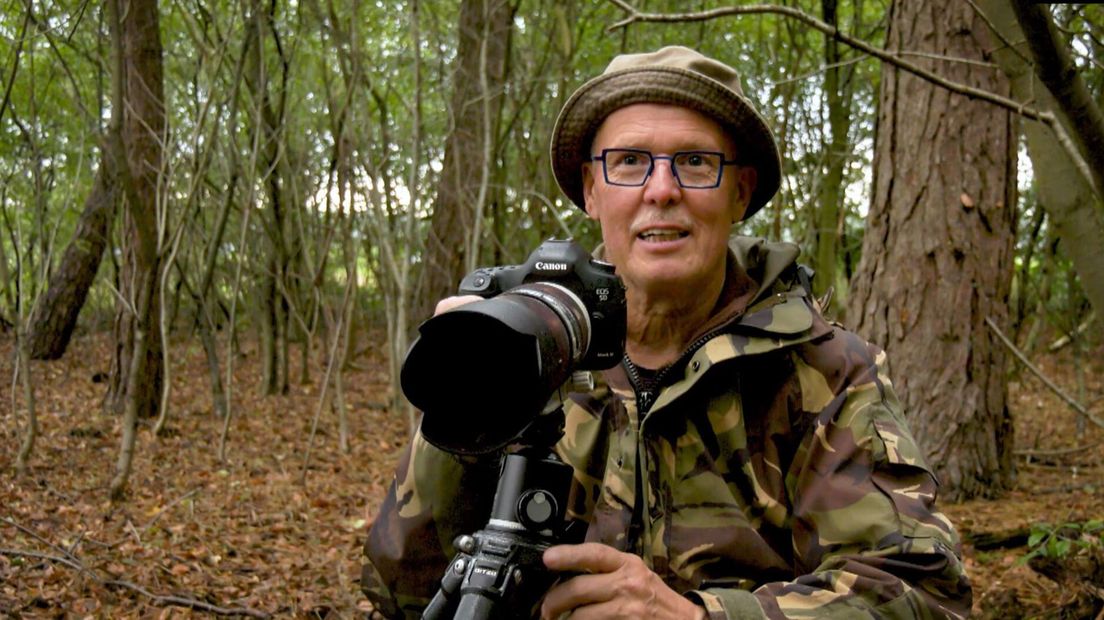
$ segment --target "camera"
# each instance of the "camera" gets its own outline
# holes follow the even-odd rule
[[[553,394],[577,370],[602,370],[616,365],[623,355],[626,325],[624,288],[612,265],[595,259],[573,240],[549,239],[532,252],[524,264],[477,269],[462,279],[458,292],[486,298],[432,317],[419,327],[419,336],[405,358],[400,377],[401,386],[409,401],[423,412],[422,435],[433,445],[455,454],[484,454],[497,451],[512,441],[541,413]]]
[[[507,291],[512,295],[520,295],[537,299],[552,309],[560,317],[571,344],[572,361],[578,370],[599,370],[609,368],[619,362],[623,353],[625,333],[625,302],[623,285],[616,275],[612,264],[593,259],[574,241],[550,239],[532,252],[525,264],[477,269],[463,279],[458,293],[492,297]]]

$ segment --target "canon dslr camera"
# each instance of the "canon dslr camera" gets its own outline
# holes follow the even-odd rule
[[[426,439],[444,450],[461,454],[480,454],[498,450],[517,436],[542,410],[553,394],[577,370],[602,370],[616,365],[623,355],[626,324],[624,287],[611,264],[596,260],[572,240],[549,240],[543,243],[520,265],[476,269],[461,281],[459,293],[483,296],[484,300],[460,306],[429,319],[419,327],[420,337],[412,346],[401,371],[401,386],[409,401],[423,411],[422,432]]]

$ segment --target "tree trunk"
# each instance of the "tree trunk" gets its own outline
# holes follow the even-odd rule
[[[1002,326],[1007,324],[1014,241],[1015,169],[1016,135],[1012,116],[987,104],[971,101],[886,65],[883,69],[875,150],[873,193],[861,260],[853,281],[848,316],[860,333],[886,349],[890,362],[890,375],[903,402],[911,427],[943,485],[943,496],[955,500],[978,496],[997,496],[1014,482],[1012,421],[1006,404],[1005,349],[984,322],[989,316]],[[890,11],[886,48],[934,55],[986,61],[984,50],[993,49],[986,25],[965,0],[944,3],[893,2]],[[999,72],[976,64],[923,61],[957,82],[998,93],[1008,92],[1007,83]]]
[[[453,125],[446,143],[445,156],[425,252],[423,282],[419,304],[413,316],[419,321],[431,315],[436,301],[454,293],[468,265],[479,257],[470,255],[470,250],[478,247],[478,243],[468,244],[482,206],[479,202],[481,185],[485,190],[487,172],[494,163],[486,156],[497,149],[485,143],[496,135],[505,77],[506,53],[514,11],[507,0],[464,0],[461,7],[458,52],[453,80],[451,107]]]
[[[105,137],[99,167],[91,192],[87,198],[75,232],[56,270],[51,274],[47,291],[35,308],[32,317],[28,345],[32,359],[57,360],[64,354],[77,323],[77,319],[96,276],[107,241],[118,198],[118,163],[122,157],[120,139],[114,126]]]
[[[160,303],[156,293],[160,275],[157,218],[159,203],[165,121],[163,93],[163,71],[157,2],[153,0],[133,0],[124,7],[117,7],[119,40],[122,56],[121,80],[125,103],[123,111],[122,141],[126,155],[123,183],[124,210],[123,261],[119,282],[120,302],[117,309],[112,383],[107,400],[117,413],[134,411],[138,417],[155,417],[159,407],[163,375],[161,334],[151,320],[160,316]],[[134,361],[133,356],[143,356],[144,360]],[[140,376],[132,377],[134,370],[140,371]]]
[[[126,391],[129,395],[124,404],[123,418],[121,426],[120,449],[117,459],[115,473],[110,484],[110,496],[113,501],[118,501],[124,498],[126,492],[136,444],[137,432],[137,420],[143,413],[140,408],[147,403],[148,399],[135,397],[143,394],[147,387],[148,365],[153,358],[148,355],[149,345],[159,332],[151,329],[152,321],[148,320],[152,315],[150,309],[156,298],[154,282],[155,272],[139,275],[139,280],[134,286],[136,316],[146,316],[146,321],[133,321],[132,354],[128,361]]]
[[[846,281],[839,276],[839,254],[842,230],[844,173],[851,149],[848,138],[850,123],[851,88],[848,78],[852,70],[847,73],[841,72],[839,45],[832,37],[825,37],[825,67],[824,88],[827,104],[830,135],[825,145],[826,173],[821,183],[819,203],[816,208],[816,277],[813,282],[816,295],[821,296],[831,289],[839,292],[838,299],[841,305],[846,303]],[[837,0],[821,0],[824,22],[834,26],[838,23],[837,10]]]
[[[17,331],[15,360],[19,377],[23,390],[24,407],[27,413],[27,418],[23,438],[16,458],[15,469],[17,474],[22,475],[28,471],[28,464],[34,449],[39,430],[35,395],[31,372],[31,366],[28,343],[19,331],[20,327]]]
[[[1035,64],[1035,73],[1040,81],[1048,87],[1052,99],[1062,111],[1065,118],[1074,129],[1070,136],[1085,159],[1097,194],[1104,200],[1104,114],[1081,75],[1051,16],[1049,7],[1039,3],[1025,0],[1012,0],[1011,4],[1019,25],[1026,36],[1026,44],[1021,46],[1021,50],[1028,50]]]
[[[1061,240],[1061,250],[1071,259],[1087,297],[1097,312],[1104,311],[1104,253],[1100,252],[1101,241],[1104,237],[1104,205],[1062,147],[1053,131],[1038,122],[1025,120],[1023,127],[1034,172],[1040,203],[1055,227]],[[1015,100],[1030,102],[1039,109],[1055,111],[1060,119],[1065,117],[1050,91],[1036,76],[1026,58],[1030,58],[1024,35],[1009,4],[1005,1],[985,0],[981,6],[1003,40],[1015,43],[1015,50],[1002,47],[993,55],[1011,82]]]
[[[257,302],[262,319],[259,325],[262,361],[261,392],[266,395],[288,393],[288,358],[289,314],[288,296],[292,294],[291,267],[292,250],[289,246],[289,214],[294,199],[287,157],[286,135],[284,131],[287,61],[283,55],[283,47],[274,26],[276,4],[254,1],[251,10],[250,23],[251,37],[255,43],[250,50],[249,84],[255,101],[259,102],[259,114],[252,120],[260,126],[254,129],[261,133],[260,162],[268,204],[263,225],[266,236],[265,258]],[[279,70],[284,72],[284,83],[275,85],[266,54],[266,42],[271,37],[279,62]],[[271,91],[277,88],[275,97]]]
[[[51,275],[46,293],[37,304],[32,314],[28,345],[32,359],[57,360],[64,354],[76,325],[78,317],[97,273],[109,236],[120,194],[119,188],[126,156],[122,135],[126,90],[123,81],[122,49],[117,47],[114,53],[115,65],[110,121],[102,140],[99,168],[72,239],[67,247],[57,268]]]

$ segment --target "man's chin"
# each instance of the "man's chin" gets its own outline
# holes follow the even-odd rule
[[[673,259],[662,261],[658,260],[648,261],[648,264],[640,266],[627,280],[639,287],[652,292],[656,292],[667,289],[676,294],[683,295],[695,293],[694,284],[698,279],[693,271],[688,269],[684,261]]]

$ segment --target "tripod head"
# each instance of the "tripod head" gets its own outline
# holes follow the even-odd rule
[[[553,411],[537,416],[503,457],[491,515],[486,527],[474,534],[459,536],[455,543],[457,552],[441,580],[441,587],[423,613],[422,620],[488,620],[533,616],[537,605],[556,577],[543,566],[542,553],[551,545],[578,541],[569,539],[570,524],[565,513],[574,469],[558,458],[551,449],[563,434],[564,413],[558,405]]]

